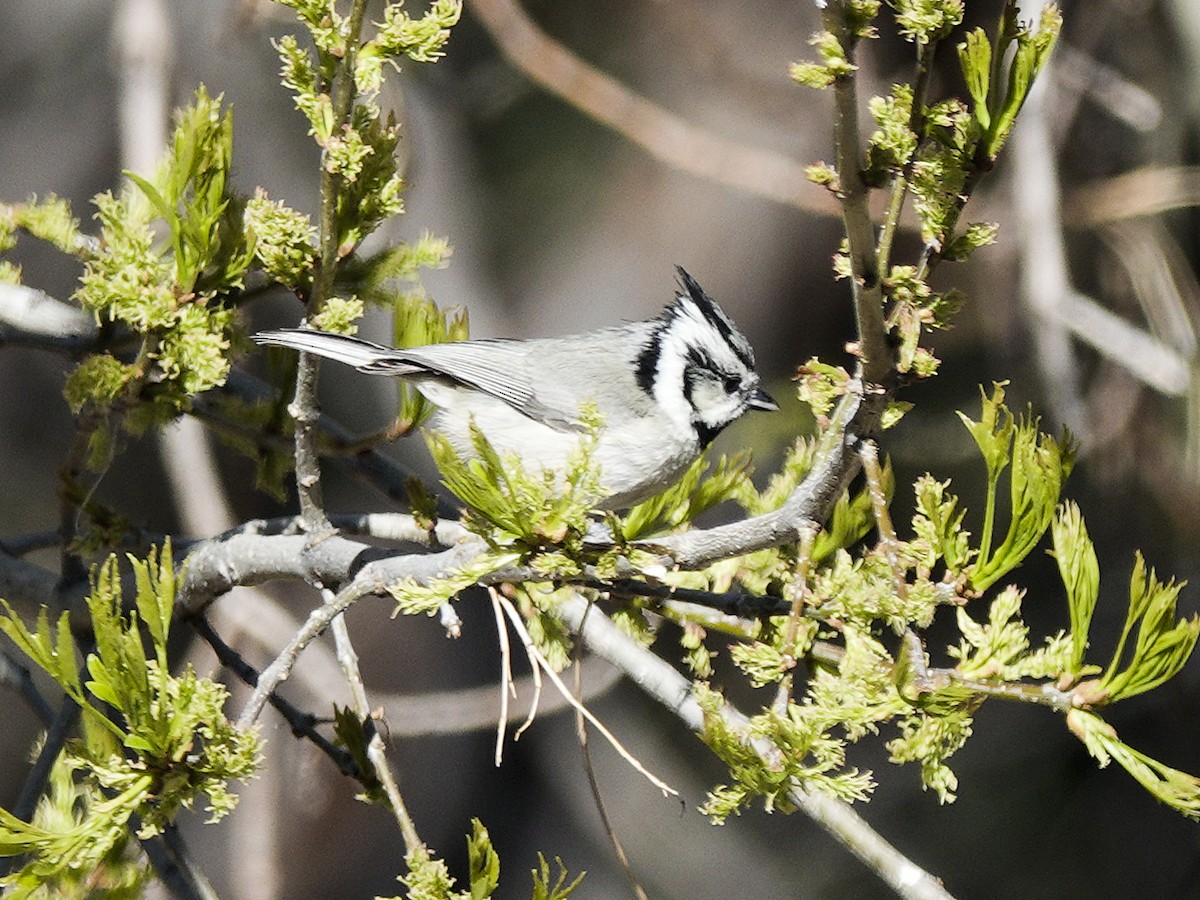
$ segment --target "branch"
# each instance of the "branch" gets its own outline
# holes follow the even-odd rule
[[[299,353],[294,399],[287,409],[295,421],[295,469],[301,515],[306,531],[313,535],[323,535],[330,527],[323,508],[320,480],[320,468],[316,448],[316,426],[319,416],[317,393],[318,360],[314,355]],[[332,294],[336,267],[343,254],[337,220],[337,209],[342,177],[324,164],[321,169],[319,229],[318,234],[319,258],[314,272],[311,293],[307,300],[307,316],[315,317]],[[331,90],[333,119],[335,130],[349,124],[356,94],[354,69],[366,7],[366,0],[354,0],[347,22],[344,57],[339,61]]]
[[[853,296],[863,380],[869,385],[882,385],[890,383],[895,370],[893,354],[887,343],[887,330],[884,322],[882,285],[877,267],[878,253],[869,205],[869,190],[862,176],[861,143],[858,124],[857,78],[852,73],[836,79],[833,86],[835,105],[834,130],[836,165],[840,187],[839,196],[848,243]],[[837,38],[849,63],[853,64],[856,39],[848,27],[844,0],[835,0],[827,5],[822,14],[823,25]]]
[[[648,694],[672,712],[691,730],[698,733],[704,730],[704,714],[693,696],[691,682],[669,664],[622,632],[605,616],[593,608],[589,614],[587,601],[575,596],[564,603],[556,612],[572,629],[578,631],[590,649],[624,671]],[[876,832],[846,804],[820,794],[810,794],[794,789],[789,798],[869,867],[902,897],[944,900],[950,896],[937,879],[904,856]],[[748,719],[727,703],[721,713],[733,727],[744,728]],[[755,749],[768,760],[780,750],[762,741],[754,743]]]
[[[866,387],[856,378],[835,410],[821,440],[812,469],[778,510],[725,525],[640,541],[639,545],[662,554],[665,565],[688,569],[701,568],[719,560],[800,540],[805,530],[823,526],[839,497],[859,470],[860,462],[856,449],[859,440],[876,432],[890,394],[877,388]]]
[[[331,742],[315,728],[316,717],[301,710],[273,692],[269,698],[270,704],[287,722],[294,736],[303,737],[311,742],[323,753],[331,759],[342,773],[360,781],[364,779],[353,758],[347,751]],[[202,615],[187,620],[192,629],[211,647],[220,663],[246,685],[256,687],[259,681],[259,672],[221,638]]]
[[[160,836],[140,840],[141,845],[156,875],[166,889],[178,900],[218,900],[218,896],[206,877],[196,865],[175,825],[171,823]],[[130,829],[135,835],[140,826],[140,821],[136,815],[130,817]]]
[[[778,153],[727,139],[695,125],[640,96],[608,74],[586,62],[543,32],[514,0],[473,0],[474,10],[506,58],[527,77],[593,119],[617,132],[665,164],[700,177],[794,208],[821,214],[832,214],[823,192],[806,179],[803,165]]]
[[[411,473],[375,447],[354,453],[348,461],[353,471],[391,500],[405,505],[409,504],[408,481]],[[319,414],[316,426],[329,443],[331,456],[345,459],[347,448],[359,443],[359,439],[347,428],[327,415]],[[248,402],[255,402],[272,396],[272,389],[259,379],[235,369],[222,389]],[[203,396],[195,400],[195,413],[218,429],[228,427],[204,401]],[[249,435],[238,429],[235,433],[244,438],[251,437],[263,447],[273,446],[277,442],[285,442],[286,438],[281,434],[259,432]],[[454,508],[443,498],[439,497],[439,514],[447,518],[455,514]]]
[[[359,668],[357,654],[353,647],[344,615],[337,615],[332,622],[338,658],[350,689],[355,711],[364,729],[369,727],[370,735],[367,741],[366,753],[397,821],[405,846],[406,856],[410,856],[419,850],[423,845],[391,769],[382,738],[374,724],[374,718]],[[323,588],[322,595],[329,604],[337,600],[332,591]]]
[[[1172,210],[1200,206],[1200,166],[1148,166],[1115,176],[1090,182],[1071,191],[1063,205],[1064,220],[1076,227],[1090,227],[1135,218],[1159,215]]]

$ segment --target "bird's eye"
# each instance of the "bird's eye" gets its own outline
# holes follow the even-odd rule
[[[734,394],[741,388],[741,379],[736,376],[728,375],[723,377],[723,387],[727,394]]]

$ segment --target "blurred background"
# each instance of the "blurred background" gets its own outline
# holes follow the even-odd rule
[[[649,128],[659,152],[762,182],[758,194],[674,167],[535,84],[505,54],[554,65],[506,0],[469,0],[441,63],[406,66],[383,99],[404,123],[408,213],[373,237],[373,246],[431,231],[455,245],[450,267],[424,279],[438,303],[470,310],[473,337],[551,335],[655,314],[672,296],[675,263],[687,267],[745,330],[784,413],[741,421],[717,449],[751,446],[765,475],[795,429],[811,427],[788,380],[809,356],[843,364],[852,327],[846,284],[833,282],[829,263],[841,237],[835,208],[821,191],[785,178],[796,166],[831,157],[830,96],[793,85],[786,72],[819,24],[813,4],[772,0],[525,1],[525,11],[544,34],[690,126],[676,131]],[[1191,0],[1067,0],[1065,31],[1041,93],[1031,101],[997,170],[968,208],[968,219],[1000,222],[999,245],[936,272],[936,287],[959,286],[970,298],[954,329],[933,337],[942,373],[907,393],[918,406],[883,442],[897,469],[897,522],[908,519],[908,483],[925,471],[950,478],[967,503],[980,496],[982,465],[953,411],[978,412],[979,386],[1007,378],[1014,410],[1029,402],[1049,432],[1068,425],[1084,445],[1067,493],[1081,505],[1100,555],[1103,590],[1092,642],[1104,659],[1119,628],[1136,547],[1162,575],[1194,580],[1200,560],[1200,391],[1196,380],[1199,295],[1195,204],[1200,202],[1200,5]],[[87,221],[91,197],[140,164],[127,124],[141,107],[130,72],[159,66],[169,106],[186,103],[200,82],[234,106],[236,186],[315,209],[318,154],[279,79],[270,40],[290,28],[289,13],[249,0],[126,0],[115,2],[6,0],[0,7],[0,199],[58,193]],[[888,766],[882,737],[854,748],[852,762],[875,769],[880,787],[862,815],[958,897],[1195,897],[1200,890],[1197,826],[1154,802],[1118,767],[1100,771],[1055,714],[991,701],[978,713],[975,738],[954,758],[960,799],[947,807],[921,790],[917,771]],[[434,619],[389,620],[390,603],[370,599],[350,615],[369,689],[386,699],[393,757],[421,836],[465,875],[464,837],[475,814],[489,827],[504,866],[500,897],[525,897],[538,850],[588,874],[575,897],[628,897],[629,889],[599,826],[569,714],[543,714],[495,769],[492,759],[499,664],[492,616],[481,604],[459,603],[465,636],[450,643]],[[665,799],[597,741],[592,750],[613,823],[651,897],[878,897],[887,892],[877,878],[803,816],[766,815],[758,807],[716,829],[694,810],[723,772],[697,738],[632,686],[618,683],[589,704],[648,767],[682,790],[685,803]],[[196,815],[186,832],[223,898],[368,897],[398,893],[403,849],[389,814],[354,801],[355,786],[269,712],[263,719],[271,763],[227,824],[207,828]],[[0,351],[0,539],[57,527],[57,476],[73,432],[61,391],[67,360],[7,345]],[[208,519],[185,518],[162,463],[164,443],[151,435],[133,444],[104,484],[101,495],[151,530],[209,534],[241,520],[289,511],[253,489],[252,465],[221,447],[216,466],[230,508]],[[1114,708],[1110,720],[1127,742],[1174,767],[1200,773],[1200,662],[1162,689]],[[327,366],[322,380],[324,410],[359,433],[386,426],[394,387]],[[271,588],[276,604],[244,624],[243,652],[261,666],[319,598],[297,584]],[[0,695],[0,806],[12,806],[38,722],[12,695]],[[1039,551],[1017,572],[1035,635],[1066,627],[1066,608],[1052,562]],[[912,49],[887,29],[863,51],[863,98],[911,77]],[[339,673],[314,649],[284,692],[319,715],[344,698]],[[15,253],[27,283],[63,299],[73,291],[77,268],[27,239]],[[387,502],[335,463],[326,467],[326,503],[335,513],[389,509]],[[421,731],[468,708],[468,699],[425,693],[475,688],[483,711],[478,730],[422,737]],[[254,328],[295,323],[300,304],[282,295],[255,312]],[[941,52],[932,96],[960,90],[953,52]],[[426,473],[423,448],[413,442],[388,451]],[[235,593],[216,605],[232,618],[261,600]],[[974,0],[970,20],[991,26],[1001,3]],[[898,242],[897,262],[915,260],[919,242],[910,228]],[[636,104],[613,114],[634,130],[645,120]],[[1200,608],[1195,589],[1184,590],[1183,613]],[[214,659],[197,650],[197,665],[215,672]],[[362,333],[387,340],[382,321]]]

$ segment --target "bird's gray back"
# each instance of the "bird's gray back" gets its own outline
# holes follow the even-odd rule
[[[561,428],[577,422],[582,404],[592,402],[607,425],[653,414],[653,401],[636,382],[636,360],[649,338],[651,323],[637,322],[564,338],[538,338],[526,340],[480,340],[424,346],[395,352],[400,357],[500,398],[535,419]]]

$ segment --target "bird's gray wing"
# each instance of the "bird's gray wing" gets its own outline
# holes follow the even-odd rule
[[[579,410],[547,405],[538,395],[528,369],[537,362],[529,357],[535,352],[537,341],[473,340],[429,345],[420,347],[393,350],[388,359],[380,361],[380,371],[392,361],[413,364],[435,375],[440,375],[500,399],[531,418],[558,430],[573,430],[579,428],[578,419]]]

